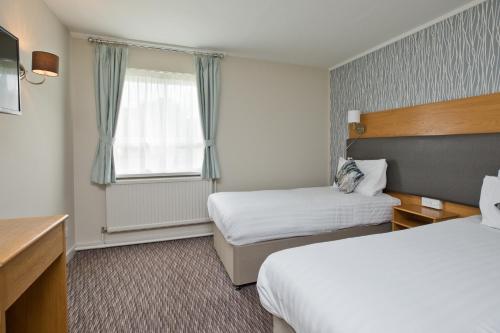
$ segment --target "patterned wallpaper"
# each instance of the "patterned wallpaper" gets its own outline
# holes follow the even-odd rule
[[[500,91],[500,0],[489,0],[476,6],[345,65],[330,71],[331,107],[331,148],[332,178],[335,171],[338,157],[344,155],[347,136],[347,110],[358,109],[366,113],[479,95]]]

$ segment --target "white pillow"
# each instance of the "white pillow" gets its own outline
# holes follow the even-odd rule
[[[380,193],[385,189],[387,181],[386,175],[387,167],[387,163],[385,159],[380,159],[376,160],[355,160],[355,162],[358,167],[365,175],[363,179],[357,186],[354,191],[355,192],[368,196],[374,196]],[[342,167],[346,161],[343,157],[339,158],[338,169]]]
[[[483,181],[481,192],[480,201],[480,208],[482,216],[482,224],[495,228],[500,228],[500,207],[497,207],[496,204],[500,203],[500,177],[486,176]]]

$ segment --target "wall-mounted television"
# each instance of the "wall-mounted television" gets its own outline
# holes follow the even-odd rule
[[[19,46],[18,39],[16,37],[0,26],[0,112],[15,114],[21,114],[20,98],[19,69]]]

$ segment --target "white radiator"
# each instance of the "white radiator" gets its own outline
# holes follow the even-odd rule
[[[185,178],[173,180],[167,179],[162,182],[154,181],[149,182],[130,180],[107,186],[106,191],[106,215],[107,233],[168,227],[208,222],[207,199],[214,189],[212,181]]]

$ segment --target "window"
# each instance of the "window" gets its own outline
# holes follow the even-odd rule
[[[191,175],[200,174],[203,160],[203,140],[200,121],[195,78],[194,74],[163,72],[129,68],[126,73],[114,145],[114,158],[117,177],[132,177],[174,175]]]

